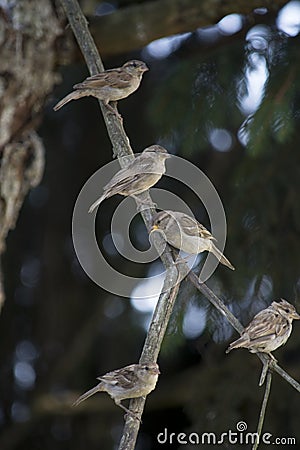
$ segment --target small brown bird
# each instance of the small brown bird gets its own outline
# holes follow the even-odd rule
[[[300,316],[297,312],[294,306],[282,298],[280,302],[274,302],[267,308],[258,313],[244,330],[240,338],[230,344],[226,352],[227,353],[236,348],[246,348],[252,353],[262,352],[267,353],[274,359],[273,355],[270,353],[286,343],[292,331],[292,324],[293,320],[300,320]]]
[[[91,396],[98,392],[107,392],[117,405],[131,415],[136,416],[127,408],[121,404],[121,400],[142,397],[148,395],[153,390],[154,390],[160,373],[159,366],[155,363],[150,363],[148,364],[133,364],[120,369],[109,372],[104,375],[97,378],[100,382],[99,384],[79,397],[72,406],[76,406]]]
[[[76,100],[82,97],[88,96],[92,96],[102,100],[104,104],[113,114],[118,115],[109,103],[111,101],[117,101],[127,97],[138,89],[144,72],[149,70],[147,66],[144,62],[137,60],[127,61],[121,68],[109,69],[87,78],[83,82],[72,86],[76,90],[69,94],[56,104],[53,109],[56,111],[72,100]]]
[[[229,261],[213,243],[215,239],[207,229],[195,219],[182,212],[172,211],[160,211],[154,218],[153,225],[150,234],[155,231],[159,231],[163,232],[165,239],[170,245],[189,254],[198,254],[204,251],[208,251],[214,254],[219,261],[234,271],[235,269]]]
[[[165,172],[165,160],[171,156],[166,149],[158,145],[152,145],[144,150],[140,155],[136,157],[128,167],[120,170],[113,177],[104,187],[102,196],[93,203],[89,209],[90,214],[103,200],[116,194],[120,194],[124,196],[135,196],[147,190],[151,187],[156,184]]]

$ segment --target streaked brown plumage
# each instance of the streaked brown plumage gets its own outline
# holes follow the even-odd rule
[[[245,329],[240,338],[230,344],[226,352],[227,353],[236,348],[247,348],[251,353],[262,352],[270,354],[270,353],[286,343],[292,331],[292,324],[293,320],[300,320],[300,316],[297,312],[294,306],[282,298],[280,302],[274,302],[267,308],[255,315],[253,319]]]
[[[125,196],[135,196],[145,191],[157,183],[165,172],[165,160],[171,156],[164,148],[158,145],[152,145],[144,150],[140,155],[136,157],[128,167],[120,170],[113,177],[104,187],[102,196],[93,203],[89,209],[90,213],[105,199],[117,194]]]
[[[144,62],[136,60],[126,62],[121,68],[109,69],[87,78],[82,82],[73,86],[75,90],[69,94],[56,104],[53,109],[56,111],[69,102],[87,96],[92,96],[102,100],[104,104],[112,113],[117,114],[116,112],[109,103],[111,101],[117,101],[127,97],[132,93],[138,89],[144,72],[149,70],[147,66]]]
[[[99,384],[79,397],[72,406],[76,406],[91,396],[98,392],[107,392],[117,405],[131,415],[135,415],[127,408],[121,404],[121,400],[140,397],[148,395],[151,391],[155,389],[158,377],[160,373],[158,365],[155,363],[149,363],[147,364],[134,364],[109,372],[104,375],[97,378],[100,382]]]
[[[172,246],[189,254],[198,254],[204,251],[208,251],[214,254],[219,261],[234,271],[234,268],[227,258],[220,251],[213,242],[215,239],[207,229],[195,219],[182,212],[174,211],[168,211],[161,211],[155,216],[151,232],[161,230],[164,234],[166,241]]]

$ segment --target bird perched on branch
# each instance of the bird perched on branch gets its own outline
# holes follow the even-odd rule
[[[267,308],[258,313],[244,330],[240,338],[230,344],[226,352],[227,353],[236,348],[246,348],[252,353],[262,352],[267,353],[274,359],[273,355],[269,353],[286,343],[292,331],[292,324],[293,320],[300,320],[300,316],[297,312],[294,306],[282,298],[280,302],[274,302]]]
[[[117,111],[108,103],[111,101],[117,101],[127,97],[138,89],[144,72],[149,70],[147,66],[144,62],[137,60],[127,61],[121,68],[109,69],[87,78],[83,82],[72,86],[75,90],[69,94],[56,104],[53,109],[56,111],[72,100],[76,100],[82,97],[88,96],[92,96],[102,100],[104,104],[113,114],[118,115]]]
[[[168,211],[160,211],[154,218],[153,225],[150,231],[150,234],[155,231],[159,231],[163,232],[166,241],[172,246],[189,254],[198,254],[204,251],[208,251],[214,254],[219,261],[234,271],[233,265],[229,261],[216,246],[213,242],[215,239],[207,229],[195,219],[184,213],[170,210]]]
[[[171,156],[166,149],[158,145],[152,145],[144,150],[140,155],[136,157],[128,167],[120,170],[113,177],[103,188],[104,192],[101,197],[94,202],[89,209],[90,214],[104,199],[111,197],[116,194],[120,194],[124,196],[135,196],[147,190],[151,187],[156,184],[165,172],[165,160]]]
[[[158,365],[155,363],[149,363],[147,364],[133,364],[120,369],[109,372],[104,375],[97,378],[100,382],[99,384],[79,397],[72,406],[76,406],[91,396],[98,392],[107,392],[116,404],[132,416],[137,417],[127,408],[121,404],[121,400],[142,397],[148,395],[153,390],[154,390],[160,373]]]

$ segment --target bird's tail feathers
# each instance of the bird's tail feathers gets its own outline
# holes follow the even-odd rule
[[[245,339],[242,337],[240,337],[240,338],[230,344],[228,348],[226,349],[225,353],[229,353],[232,350],[236,348],[237,348],[243,347],[244,342],[245,344]]]
[[[107,196],[108,195],[104,194],[96,200],[90,207],[88,211],[90,213],[92,213],[96,208]]]
[[[222,253],[214,244],[215,243],[211,242],[211,251],[222,264],[228,267],[232,270],[235,270],[235,268],[230,262]]]
[[[102,383],[99,383],[98,385],[81,395],[73,404],[73,406],[78,406],[79,404],[87,399],[96,393],[99,392],[103,391]]]
[[[75,100],[88,95],[86,91],[82,90],[83,91],[79,90],[78,91],[74,91],[72,92],[66,96],[61,100],[53,107],[54,111],[56,111],[63,107],[66,104],[73,100]]]

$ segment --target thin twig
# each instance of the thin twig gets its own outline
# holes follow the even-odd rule
[[[269,361],[265,362],[263,360],[263,365],[261,374],[259,382],[259,386],[262,386],[264,384],[266,376],[268,372],[269,368]]]
[[[279,375],[284,379],[295,389],[300,393],[300,384],[295,380],[276,363],[271,359],[269,363],[269,368],[276,372]],[[259,357],[266,357],[271,358],[266,355],[264,355],[258,354]]]
[[[261,408],[258,425],[257,428],[256,440],[252,448],[252,450],[257,450],[260,440],[262,430],[266,411],[266,409],[270,393],[272,378],[272,374],[269,370],[267,377],[266,385],[265,390],[264,396]]]
[[[237,331],[241,334],[244,330],[244,328],[238,320],[232,313],[216,295],[209,288],[205,283],[202,283],[194,272],[190,271],[188,274],[188,278],[197,289],[220,311],[222,315],[226,317],[226,318],[236,331]]]

